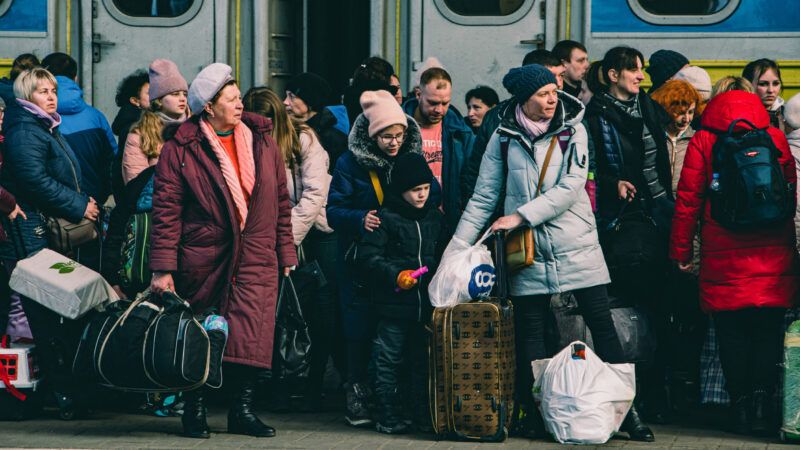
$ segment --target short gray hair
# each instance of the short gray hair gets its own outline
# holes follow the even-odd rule
[[[21,72],[14,82],[13,89],[14,93],[17,98],[29,101],[31,100],[33,94],[37,88],[40,81],[47,81],[51,83],[55,89],[59,86],[55,78],[50,72],[40,66],[32,69]]]

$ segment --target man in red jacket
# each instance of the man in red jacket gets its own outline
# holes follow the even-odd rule
[[[769,116],[756,95],[741,91],[730,91],[717,96],[708,105],[702,117],[702,128],[690,141],[678,187],[676,206],[671,235],[670,256],[684,272],[692,269],[692,241],[699,222],[701,226],[700,297],[703,308],[712,313],[719,341],[720,357],[733,407],[732,427],[736,432],[762,434],[776,431],[776,406],[772,400],[779,374],[785,311],[791,306],[798,292],[798,266],[792,217],[777,225],[751,231],[733,231],[720,225],[711,215],[711,206],[706,194],[712,181],[712,150],[719,133],[724,133],[735,119],[746,119],[760,129],[766,129],[781,154],[779,159],[786,181],[794,186],[796,181],[795,164],[784,135],[777,129],[769,126]],[[744,131],[750,127],[740,122],[734,131]]]

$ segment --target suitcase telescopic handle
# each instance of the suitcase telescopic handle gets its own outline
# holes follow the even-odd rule
[[[495,257],[496,259],[495,264],[496,286],[496,296],[501,305],[505,306],[509,303],[508,292],[508,271],[506,261],[505,237],[506,233],[505,231],[498,231],[494,233]]]

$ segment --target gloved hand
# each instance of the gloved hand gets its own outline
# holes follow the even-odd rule
[[[396,282],[398,287],[403,290],[408,290],[412,288],[418,284],[418,280],[412,277],[413,270],[405,270],[400,272],[397,278]]]

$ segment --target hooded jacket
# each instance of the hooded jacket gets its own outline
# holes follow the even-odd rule
[[[44,229],[44,216],[63,218],[75,223],[81,222],[88,203],[88,195],[81,189],[82,172],[77,159],[71,148],[51,119],[39,116],[15,104],[7,110],[3,125],[5,137],[4,165],[0,180],[1,184],[13,194],[29,220],[18,218],[13,227],[19,226],[20,239],[11,239],[14,245],[3,245],[1,253],[6,259],[20,259],[48,246]],[[14,229],[12,237],[18,234]]]
[[[511,295],[516,296],[560,293],[609,283],[610,279],[599,242],[589,197],[585,189],[589,166],[587,135],[582,123],[584,107],[580,101],[560,91],[559,102],[554,116],[547,131],[532,141],[517,123],[515,115],[516,103],[511,102],[500,111],[501,123],[490,140],[483,158],[474,193],[467,206],[454,236],[470,244],[477,240],[495,212],[505,183],[504,215],[519,213],[524,219],[523,226],[534,228],[534,264],[512,275],[510,282]],[[536,193],[541,166],[552,138],[569,126],[573,131],[564,154],[556,144],[538,197]],[[509,139],[506,176],[501,155],[501,139]]]
[[[83,90],[72,80],[63,76],[57,76],[58,88],[58,112],[62,117],[61,132],[75,153],[83,174],[82,186],[86,193],[97,201],[98,205],[102,206],[111,193],[111,166],[118,149],[117,143],[111,128],[103,114],[98,110],[88,105],[83,99]]]
[[[460,218],[465,205],[462,201],[461,188],[461,173],[468,163],[475,139],[474,135],[469,127],[465,124],[461,115],[451,106],[444,118],[442,124],[442,153],[443,157],[442,178],[442,184],[443,206],[448,229],[454,230]],[[402,106],[406,114],[413,117],[420,102],[416,99],[410,99]]]
[[[795,164],[785,137],[778,129],[769,126],[770,118],[756,95],[740,91],[730,91],[717,96],[707,105],[702,118],[702,129],[696,132],[689,145],[679,183],[670,244],[670,257],[677,262],[686,263],[692,259],[692,243],[699,221],[701,228],[700,267],[699,278],[701,303],[706,311],[736,310],[753,307],[791,307],[798,292],[798,263],[795,248],[795,234],[792,220],[768,229],[742,232],[728,230],[712,219],[710,202],[705,197],[712,178],[712,150],[719,133],[725,132],[735,119],[746,119],[759,128],[766,128],[781,154],[779,158],[786,180],[793,184],[796,180]],[[740,122],[736,130],[743,131],[748,127]]]

